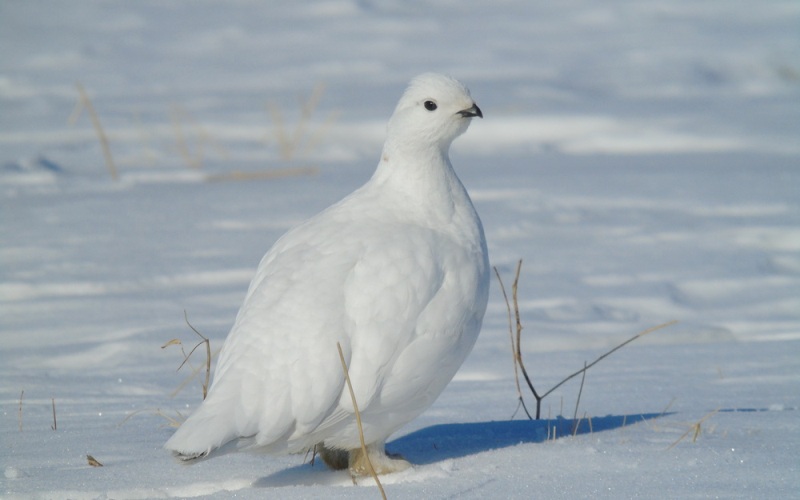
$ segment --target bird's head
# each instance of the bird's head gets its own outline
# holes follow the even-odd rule
[[[466,131],[473,116],[483,117],[482,113],[471,97],[468,89],[460,82],[448,76],[434,73],[425,73],[413,79],[401,98],[389,122],[388,129],[388,140],[395,141],[404,148],[413,147],[424,149],[436,147],[446,152],[453,140]]]

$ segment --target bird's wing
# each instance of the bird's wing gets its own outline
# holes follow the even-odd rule
[[[343,387],[343,377],[336,347],[344,328],[344,298],[340,290],[360,251],[358,239],[346,238],[322,217],[316,217],[286,234],[262,260],[244,303],[223,346],[208,396],[204,402],[184,423],[167,443],[166,447],[183,454],[203,454],[237,437],[253,436],[258,446],[273,445],[274,451],[295,451],[284,449],[288,435],[315,428],[335,404]]]

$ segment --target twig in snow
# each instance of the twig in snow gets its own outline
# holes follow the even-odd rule
[[[188,314],[184,311],[185,320],[187,324],[202,340],[195,345],[188,354],[184,351],[182,342],[178,339],[173,339],[169,341],[161,347],[163,349],[171,345],[179,345],[184,358],[176,371],[179,371],[184,365],[188,363],[191,356],[200,345],[205,344],[206,348],[205,373],[205,380],[201,383],[202,389],[203,399],[206,398],[209,386],[210,378],[210,368],[212,356],[211,353],[210,340],[204,336],[195,328],[191,324],[188,319]],[[193,369],[193,373],[173,392],[173,395],[177,394],[198,371]]]
[[[24,390],[22,390],[20,394],[19,400],[18,419],[19,432],[23,432],[23,402]]]
[[[662,411],[660,415],[660,416],[664,416],[669,409],[675,401],[676,399],[677,398],[673,397]]]
[[[182,123],[183,119],[186,118],[187,114],[184,108],[177,104],[172,104],[170,111],[170,116],[177,147],[179,152],[187,165],[193,169],[198,169],[202,166],[203,160],[203,146],[202,142],[197,146],[195,155],[191,152],[184,133]]]
[[[222,158],[227,157],[227,151],[221,145],[216,142],[211,134],[205,128],[198,124],[191,114],[182,106],[178,104],[172,104],[170,111],[170,118],[175,138],[177,148],[186,165],[192,169],[197,170],[201,168],[205,157],[205,146],[209,144],[214,147]],[[183,126],[184,121],[189,122],[193,127],[194,148],[191,147]]]
[[[519,381],[519,361],[522,357],[518,354],[519,344],[515,340],[512,325],[512,315],[510,303],[502,280],[496,267],[494,269],[507,307],[507,311],[509,327],[509,333],[511,346],[512,360],[514,368],[514,373],[515,383],[518,395],[518,408],[522,407],[529,419],[533,419],[532,418],[525,404]],[[518,277],[522,261],[520,259],[517,270],[517,277]],[[516,299],[514,304],[517,304]],[[514,291],[516,294],[516,287]]]
[[[345,378],[346,383],[350,394],[355,413],[362,453],[363,453],[369,471],[377,485],[383,499],[384,500],[387,498],[385,492],[369,458],[363,432],[360,414],[354,392],[349,375],[349,371],[346,363],[340,343],[337,341],[337,347]]]
[[[576,421],[579,405],[585,380],[586,372],[586,361],[585,363],[580,386],[577,398],[574,412],[573,417],[573,423],[574,427],[573,431],[573,435],[577,434],[578,427],[580,422]]]
[[[301,167],[279,168],[251,172],[245,171],[233,171],[228,173],[207,175],[204,179],[208,182],[241,181],[263,180],[276,179],[298,176],[306,176],[316,175],[319,171],[318,167]]]
[[[582,373],[621,348],[639,338],[655,331],[672,325],[677,323],[677,319],[672,321],[647,329],[637,334],[608,351],[587,365],[582,369],[575,372],[564,379],[555,386],[545,393],[542,397],[543,398],[549,394],[569,380]]]
[[[190,356],[198,346],[205,343],[206,347],[206,370],[205,379],[203,384],[203,399],[206,398],[210,380],[211,352],[210,343],[209,339],[204,336],[196,329],[191,324],[188,319],[188,314],[185,310],[184,312],[186,324],[203,340],[195,346],[189,354]]]
[[[51,398],[52,408],[53,421],[53,425],[51,426],[52,430],[56,431],[57,430],[56,409],[54,399],[55,398]]]
[[[107,168],[113,180],[116,181],[119,179],[107,137],[98,116],[88,95],[83,87],[80,83],[75,83],[80,97],[72,114],[69,119],[70,124],[74,123],[79,117],[84,107],[89,115],[101,146]]]
[[[715,411],[710,412],[704,416],[698,421],[690,426],[690,428],[673,443],[667,448],[667,452],[678,444],[691,433],[694,432],[692,439],[692,443],[695,443],[698,437],[700,436],[702,429],[701,427],[703,422],[704,422],[712,416],[719,412],[719,409],[713,410]]]
[[[144,412],[148,411],[152,411],[154,415],[159,416],[167,420],[169,427],[178,428],[186,418],[179,411],[175,410],[176,417],[173,417],[165,413],[159,408],[155,409],[149,408],[134,411],[128,414],[117,426],[121,426],[125,424],[129,419],[138,414]]]
[[[279,106],[273,101],[268,101],[267,108],[274,125],[274,132],[281,158],[286,161],[292,160],[298,153],[302,155],[313,149],[336,118],[336,112],[330,114],[323,125],[306,140],[302,148],[300,147],[307,134],[309,122],[321,99],[325,89],[325,84],[317,83],[307,100],[300,102],[301,110],[301,116],[292,133],[287,130],[286,122]]]
[[[541,403],[543,399],[565,383],[578,375],[582,374],[599,362],[626,345],[643,336],[653,332],[677,323],[675,320],[647,329],[637,334],[603,354],[589,364],[585,364],[583,368],[569,375],[543,394],[539,395],[535,389],[525,368],[522,360],[520,342],[522,329],[517,298],[517,288],[522,261],[521,259],[518,263],[515,279],[512,287],[514,308],[516,323],[516,341],[512,336],[512,347],[515,363],[515,377],[519,388],[516,372],[517,366],[521,370],[528,386],[533,394],[536,401],[536,420],[540,419],[541,411]],[[503,284],[498,271],[494,267],[495,273],[500,283],[501,288],[508,308],[508,301]],[[512,331],[510,308],[509,309],[509,331]]]

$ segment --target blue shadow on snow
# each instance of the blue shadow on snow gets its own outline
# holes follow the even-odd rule
[[[613,430],[640,422],[658,418],[671,413],[648,413],[632,415],[613,415],[578,420],[578,430],[574,430],[574,420],[562,418],[543,420],[523,420],[444,424],[430,426],[403,436],[387,444],[387,452],[398,453],[413,464],[426,465],[449,459],[459,458],[487,451],[509,447],[524,443],[539,443],[575,434],[586,434]],[[254,487],[275,487],[305,485],[328,485],[335,484],[348,474],[344,471],[331,471],[319,459],[314,467],[308,463],[276,472],[255,482]]]
[[[562,418],[544,420],[523,420],[444,424],[427,427],[403,436],[387,444],[387,451],[400,454],[412,463],[422,465],[517,445],[523,443],[540,443],[550,439],[579,434],[608,431],[636,423],[653,419],[666,415],[662,412],[632,415],[612,415],[587,419],[578,419],[578,430],[574,430],[574,420]]]

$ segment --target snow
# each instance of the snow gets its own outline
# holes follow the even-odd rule
[[[518,258],[524,259],[519,290],[524,361],[540,393],[639,331],[675,319],[680,323],[643,337],[589,369],[579,401],[580,433],[572,433],[580,376],[543,399],[543,421],[529,422],[517,406],[505,304],[494,280],[484,327],[473,353],[434,406],[395,435],[387,445],[419,466],[382,479],[389,498],[669,497],[784,498],[797,495],[800,391],[800,68],[799,5],[795,2],[589,2],[324,2],[285,4],[241,0],[237,2],[6,2],[0,5],[0,418],[0,494],[9,498],[378,497],[373,484],[295,457],[229,454],[189,467],[178,465],[161,447],[172,432],[164,415],[187,414],[202,398],[198,377],[171,397],[189,373],[177,346],[160,347],[178,337],[188,351],[197,340],[183,317],[220,347],[262,254],[284,231],[346,195],[370,176],[377,162],[386,122],[409,77],[429,70],[448,72],[466,83],[486,116],[453,145],[452,159],[484,222],[492,263],[509,289]],[[326,89],[305,130],[314,140],[287,159],[281,152],[267,103],[279,106],[290,134],[301,119],[301,104],[321,82]],[[68,123],[77,99],[76,81],[85,86],[108,137],[121,179],[111,181],[88,113]],[[207,176],[311,166],[318,174],[233,182],[206,182]],[[202,166],[189,168],[182,146]],[[87,453],[105,466],[90,468]],[[203,365],[199,348],[191,365]]]

